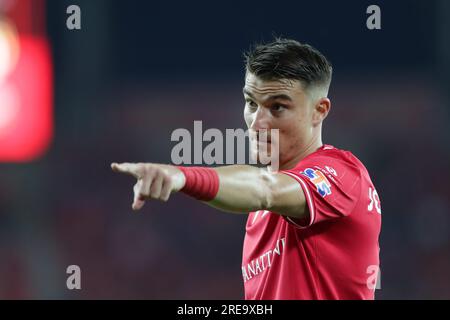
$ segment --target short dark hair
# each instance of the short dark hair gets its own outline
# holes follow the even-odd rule
[[[284,79],[299,80],[303,85],[306,90],[311,86],[324,86],[327,90],[331,82],[332,72],[332,66],[325,56],[316,49],[307,44],[303,44],[297,41],[289,39],[277,38],[272,42],[253,46],[249,51],[244,54],[245,59],[246,71],[251,73],[266,81]]]

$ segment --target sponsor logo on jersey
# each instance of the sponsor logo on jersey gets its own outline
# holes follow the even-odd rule
[[[324,174],[319,170],[315,169],[308,168],[301,172],[304,176],[308,177],[311,182],[316,186],[317,190],[317,191],[322,197],[326,197],[326,196],[331,194],[332,193],[331,189],[331,185],[330,183]]]

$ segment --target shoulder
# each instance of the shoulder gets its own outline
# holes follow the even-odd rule
[[[313,172],[322,171],[329,178],[350,182],[354,180],[364,180],[360,178],[368,176],[367,170],[363,164],[351,151],[340,149],[330,145],[325,145],[317,151],[311,154],[299,162],[293,170],[299,173],[309,175]]]
[[[337,148],[333,146],[329,145],[324,145],[323,147],[302,160],[297,164],[296,168],[301,168],[308,165],[315,165],[320,166],[333,165],[341,167],[348,167],[356,169],[359,171],[366,171],[366,169],[362,162],[350,151]]]

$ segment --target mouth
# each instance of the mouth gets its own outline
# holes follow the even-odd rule
[[[262,137],[258,135],[257,135],[256,139],[257,143],[270,144],[271,142],[271,137]]]

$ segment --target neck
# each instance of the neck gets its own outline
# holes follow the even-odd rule
[[[293,169],[298,163],[300,161],[312,153],[313,153],[323,146],[322,140],[320,135],[318,135],[311,140],[310,143],[300,150],[299,151],[296,155],[296,156],[292,158],[288,161],[284,163],[280,163],[280,170],[286,170]]]

